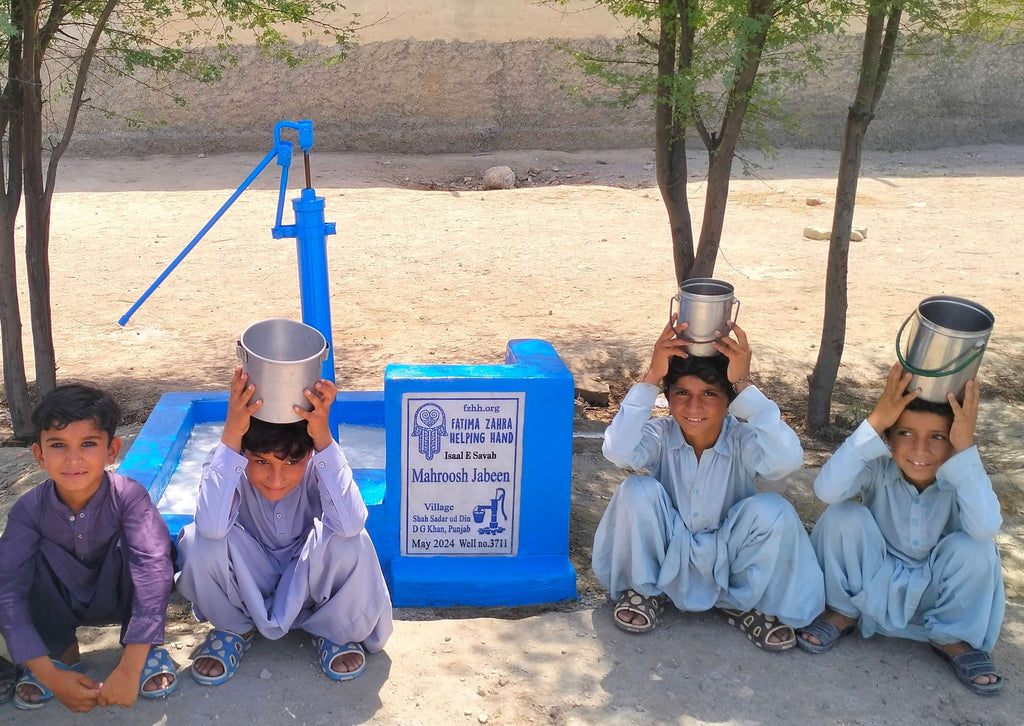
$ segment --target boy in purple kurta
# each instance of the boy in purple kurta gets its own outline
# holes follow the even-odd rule
[[[115,461],[122,441],[114,435],[121,413],[110,395],[82,385],[65,385],[45,396],[31,415],[37,434],[32,453],[50,478],[21,497],[12,508],[0,544],[0,629],[13,661],[24,666],[13,700],[19,709],[36,709],[54,696],[72,711],[86,712],[97,706],[132,706],[137,695],[152,697],[167,695],[177,687],[176,669],[163,645],[165,614],[172,582],[169,530],[141,483],[104,469]],[[119,623],[124,651],[117,667],[99,683],[80,672],[77,625]]]

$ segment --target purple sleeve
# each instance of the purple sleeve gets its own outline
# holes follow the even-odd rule
[[[163,644],[167,606],[172,584],[173,571],[170,555],[170,537],[168,527],[145,489],[135,480],[125,479],[114,495],[122,498],[121,515],[130,573],[134,588],[134,594],[131,612],[124,637],[124,643],[147,643],[155,645]]]
[[[34,489],[22,497],[12,508],[8,516],[6,529],[0,539],[0,629],[12,659],[16,663],[23,663],[30,659],[48,654],[48,650],[35,628],[29,611],[29,591],[35,574],[41,534],[37,515],[38,489]]]

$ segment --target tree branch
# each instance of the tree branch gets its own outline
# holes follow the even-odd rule
[[[93,31],[83,51],[69,108],[67,120],[60,140],[51,151],[47,169],[45,193],[48,198],[52,197],[55,185],[58,162],[70,143],[82,102],[91,63],[110,17],[120,0],[108,0],[94,23]]]
[[[902,4],[897,1],[890,8],[885,28],[885,32],[880,51],[874,92],[871,102],[871,113],[873,114],[881,97],[889,75],[899,34],[902,11]]]
[[[645,36],[641,33],[638,32],[636,35],[637,41],[642,44],[645,45],[654,50],[658,50],[658,44]]]
[[[757,74],[761,57],[771,23],[771,0],[752,0],[746,16],[760,25],[758,31],[745,38],[745,51],[736,81],[729,90],[725,113],[722,120],[718,142],[731,155],[738,140],[743,121]]]

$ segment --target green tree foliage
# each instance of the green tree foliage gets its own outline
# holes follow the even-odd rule
[[[605,58],[576,51],[573,56],[590,77],[598,80],[606,92],[614,90],[614,104],[630,105],[653,98],[656,174],[671,228],[674,266],[677,280],[712,275],[721,242],[732,167],[741,140],[767,148],[766,122],[770,119],[786,121],[777,92],[786,84],[797,82],[822,65],[820,40],[836,29],[837,9],[833,4],[798,0],[594,0],[631,25],[632,34]],[[686,142],[695,135],[707,152],[705,205],[699,235],[695,238],[686,192],[687,171]]]
[[[60,160],[70,144],[80,110],[96,103],[85,91],[98,74],[122,76],[148,83],[163,82],[158,89],[174,95],[172,79],[183,75],[203,82],[219,79],[224,68],[237,62],[235,40],[241,36],[283,62],[294,65],[304,60],[303,53],[322,51],[328,63],[342,59],[351,41],[354,21],[342,27],[321,20],[345,9],[334,0],[0,0],[0,155],[0,324],[5,392],[16,438],[30,436],[30,401],[22,341],[22,319],[18,296],[15,226],[21,216],[25,226],[25,254],[37,396],[54,388],[56,372],[51,319],[48,251],[51,202]],[[295,45],[285,34],[290,29],[311,44]],[[123,116],[131,110],[100,109]],[[178,104],[187,100],[175,95]]]

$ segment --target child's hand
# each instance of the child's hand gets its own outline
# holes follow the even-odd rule
[[[116,706],[131,707],[137,698],[139,687],[139,673],[133,676],[122,662],[112,671],[105,681],[101,683],[98,699],[98,706]]]
[[[674,312],[655,344],[648,370],[642,381],[660,386],[668,372],[669,362],[672,357],[677,356],[683,358],[689,357],[686,349],[692,342],[676,336],[681,333],[689,326],[686,322],[676,326],[677,317]]]
[[[242,438],[248,430],[252,414],[262,406],[262,399],[252,400],[255,390],[255,386],[249,383],[249,376],[243,372],[242,366],[236,366],[230,386],[227,415],[221,441],[227,446],[237,452],[241,452],[242,444]]]
[[[313,406],[313,410],[308,412],[297,406],[293,406],[294,413],[307,421],[307,430],[313,441],[316,451],[322,451],[332,444],[333,438],[330,428],[329,420],[330,408],[337,395],[337,389],[334,383],[326,379],[321,379],[313,386],[313,390],[307,389],[303,393]]]
[[[729,381],[733,383],[741,382],[745,385],[737,386],[737,391],[742,390],[749,380],[752,352],[745,331],[733,322],[729,322],[730,331],[736,335],[735,339],[727,335],[722,337],[713,343],[715,350],[727,356],[729,360],[727,375]],[[716,336],[721,334],[720,331],[715,331]]]
[[[99,684],[100,688],[98,702],[99,706],[115,706],[132,707],[138,695],[140,678],[151,647],[148,643],[132,643],[125,645],[121,658],[118,664],[105,681]]]
[[[975,439],[975,429],[977,420],[979,400],[979,388],[976,377],[966,382],[964,397],[964,402],[962,406],[957,402],[955,395],[951,393],[947,394],[947,398],[952,408],[954,415],[954,419],[950,429],[949,439],[954,451],[958,453],[967,449],[974,445]]]
[[[920,393],[920,388],[905,394],[904,392],[912,379],[912,374],[903,370],[898,362],[892,366],[888,375],[885,388],[873,411],[867,418],[868,422],[880,436],[884,437],[884,432],[897,421],[908,403],[918,397]]]
[[[98,705],[100,686],[85,675],[74,671],[57,669],[47,656],[31,660],[27,663],[39,682],[53,692],[55,698],[71,711],[84,713],[90,711]],[[31,689],[33,694],[38,693],[35,689]]]

